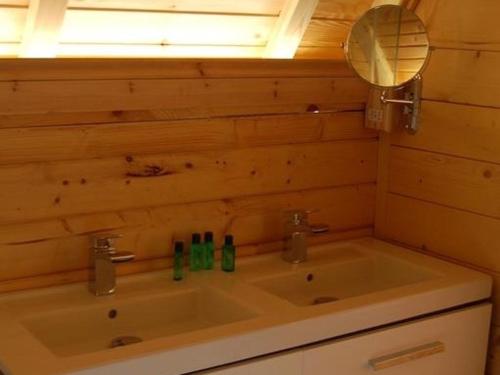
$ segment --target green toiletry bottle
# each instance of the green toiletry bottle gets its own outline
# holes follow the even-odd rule
[[[198,271],[202,269],[204,249],[204,247],[201,243],[201,235],[198,233],[192,233],[192,241],[190,251],[190,271]]]
[[[235,247],[233,244],[233,235],[226,235],[222,249],[221,267],[223,271],[228,272],[234,272],[235,268]]]
[[[173,270],[173,280],[178,281],[183,280],[184,253],[183,255],[184,250],[184,243],[181,241],[176,241],[174,245],[174,249]]]
[[[213,269],[214,263],[214,256],[215,248],[213,238],[213,233],[211,232],[205,232],[204,235],[204,256],[205,260],[204,265],[204,269],[209,269],[207,270]]]

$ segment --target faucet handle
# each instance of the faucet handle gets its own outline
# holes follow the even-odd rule
[[[307,224],[308,217],[309,211],[301,209],[291,209],[284,212],[289,222],[295,225],[303,224]]]
[[[103,250],[114,251],[114,240],[122,237],[122,235],[114,234],[97,234],[93,236],[92,237],[93,248],[99,250]]]
[[[308,210],[304,209],[292,209],[285,211],[286,215],[294,222],[306,220],[307,221],[309,215],[315,213],[319,212],[319,209]]]
[[[311,233],[316,234],[320,234],[329,232],[330,228],[328,224],[316,224],[314,225],[310,225],[310,227]]]

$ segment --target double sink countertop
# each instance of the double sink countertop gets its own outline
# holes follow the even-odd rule
[[[89,293],[85,283],[0,295],[0,369],[7,375],[41,375],[64,374],[85,375],[180,374],[209,368],[332,338],[489,298],[491,294],[491,279],[486,275],[371,238],[353,240],[310,247],[308,261],[295,265],[284,262],[279,253],[239,259],[235,273],[224,273],[217,269],[187,274],[183,281],[173,282],[170,270],[123,277],[118,280],[116,295],[97,297]]]

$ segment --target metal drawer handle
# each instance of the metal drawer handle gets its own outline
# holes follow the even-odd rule
[[[399,365],[422,358],[446,351],[445,350],[445,344],[439,341],[434,342],[419,346],[409,349],[395,353],[383,356],[369,360],[369,365],[371,366],[372,370],[377,371]]]

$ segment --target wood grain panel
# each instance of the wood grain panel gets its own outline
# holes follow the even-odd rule
[[[15,61],[0,60],[0,78],[6,99],[0,107],[0,133],[5,145],[0,151],[0,204],[7,205],[0,216],[0,292],[80,281],[87,279],[89,234],[112,231],[126,235],[119,247],[133,249],[139,258],[136,262],[118,267],[119,275],[166,268],[171,265],[169,248],[172,238],[188,238],[192,231],[214,230],[219,240],[224,233],[233,233],[240,248],[239,256],[282,250],[283,210],[294,207],[320,210],[312,220],[328,223],[333,232],[316,240],[325,241],[372,234],[377,160],[377,135],[362,127],[367,87],[352,76],[345,64],[315,62],[191,60],[187,61],[134,60],[84,61]],[[311,103],[333,112],[317,114],[305,113]]]
[[[377,182],[376,205],[374,227],[374,232],[377,237],[383,237],[387,239],[388,237],[383,234],[386,228],[387,202],[388,198],[389,174],[390,152],[391,151],[390,144],[391,134],[384,131],[381,131],[379,137],[378,153]],[[369,101],[376,98],[378,91],[371,91]]]
[[[392,143],[403,146],[427,150],[475,159],[500,163],[500,154],[497,149],[500,142],[500,109],[479,107],[429,101],[422,101],[421,127],[417,135],[411,135],[405,132],[395,132],[391,138]]]
[[[132,249],[139,260],[155,259],[170,256],[172,238],[189,240],[191,233],[195,231],[212,230],[215,234],[217,245],[226,233],[232,233],[235,237],[238,246],[278,241],[283,237],[283,211],[295,207],[304,207],[319,211],[311,217],[311,221],[327,223],[333,232],[341,231],[370,226],[373,220],[375,187],[372,183],[358,186],[334,188],[229,199],[200,203],[176,205],[81,216],[68,217],[37,223],[16,225],[0,227],[1,236],[0,253],[0,280],[16,279],[36,274],[46,274],[86,268],[89,263],[89,234],[101,231],[113,231],[125,235],[118,243],[121,249]]]
[[[398,147],[391,148],[389,172],[389,191],[481,214],[500,218],[500,165],[488,163]]]
[[[480,2],[468,0],[421,0],[417,9],[417,13],[423,20],[426,25],[432,45],[436,47],[461,49],[482,50],[500,50],[500,30],[498,27],[498,18],[492,15],[500,14],[500,3],[495,0],[481,0]]]
[[[382,234],[383,238],[391,238],[414,247],[430,251],[493,271],[500,272],[500,259],[497,254],[500,250],[500,243],[497,238],[500,231],[500,220],[479,215],[443,206],[393,194],[389,194],[387,200],[387,207]]]
[[[437,49],[432,52],[429,64],[424,73],[423,95],[425,99],[500,108],[500,75],[495,68],[500,65],[500,53],[494,52]]]
[[[178,12],[222,13],[258,14],[269,15],[278,15],[283,6],[284,0],[257,0],[245,1],[223,0],[206,0],[202,1],[196,0],[150,0],[146,1],[138,0],[69,0],[68,6],[71,8],[112,9],[147,10]],[[20,2],[26,0],[14,0]]]
[[[5,142],[0,152],[0,164],[24,163],[30,162],[101,158],[134,154],[149,154],[171,152],[183,152],[270,145],[304,143],[348,139],[376,138],[376,132],[364,128],[364,112],[340,112],[332,114],[315,114],[229,118],[220,118],[208,120],[198,120],[147,122],[116,124],[106,124],[74,126],[30,127],[15,129],[0,129],[0,137]]]
[[[316,59],[321,62],[321,59],[326,60],[332,62],[341,61],[345,61],[345,55],[344,50],[341,46],[335,47],[317,47],[313,46],[311,47],[300,47],[297,49],[294,59],[300,59]]]
[[[271,59],[267,60],[261,59],[131,59],[24,59],[20,60],[0,59],[0,81],[59,80],[136,79],[225,78],[260,78],[271,77],[290,78],[294,77],[298,78],[313,77],[318,78],[355,77],[353,73],[345,62],[290,60]]]
[[[300,47],[326,47],[335,48],[342,47],[346,39],[352,24],[351,21],[322,19],[312,19],[308,28],[304,35]]]
[[[373,4],[373,0],[320,0],[314,14],[314,18],[321,18],[338,19],[354,21],[370,8]]]
[[[82,161],[4,166],[0,170],[0,183],[3,187],[0,199],[2,207],[0,223],[24,221],[98,211],[103,212],[129,208],[211,200],[247,195],[260,194],[375,181],[377,141],[362,141],[328,142],[286,146],[264,147],[257,152],[253,149],[226,150],[140,156],[130,155],[121,158],[99,159]]]
[[[217,79],[147,80],[96,80],[0,82],[0,114],[45,113],[57,113],[87,111],[162,109],[162,110],[197,109],[203,101],[202,109],[206,112],[222,108],[239,107],[246,104],[252,107],[306,103],[357,103],[366,101],[367,86],[355,78],[301,78],[279,79],[255,78],[257,79]]]
[[[296,53],[295,58],[302,59],[323,59],[346,60],[342,48],[346,39],[352,23],[371,7],[374,1],[368,0],[320,0],[316,10],[303,38],[300,46]]]
[[[161,121],[169,121],[194,119],[213,120],[223,117],[230,118],[248,116],[277,116],[282,114],[291,115],[303,115],[309,112],[310,105],[315,104],[321,112],[336,113],[354,111],[364,111],[365,103],[332,103],[324,104],[308,103],[294,103],[282,105],[270,105],[255,107],[249,106],[224,107],[212,109],[206,109],[202,107],[195,108],[162,110],[137,110],[125,111],[121,110],[113,111],[55,113],[39,114],[16,114],[0,115],[0,128],[12,128],[37,127],[61,125],[98,124]]]

